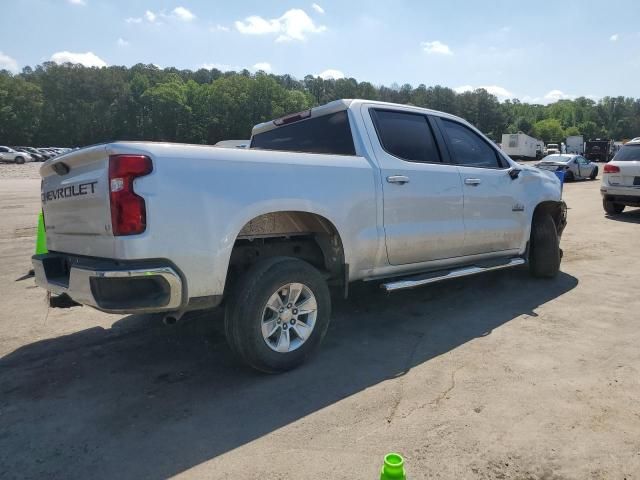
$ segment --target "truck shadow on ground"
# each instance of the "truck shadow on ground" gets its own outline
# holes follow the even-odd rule
[[[245,444],[378,383],[405,373],[411,368],[483,335],[523,314],[536,316],[534,309],[576,287],[578,279],[563,273],[550,282],[531,279],[525,270],[512,270],[452,281],[388,296],[373,285],[357,285],[348,301],[335,300],[333,322],[320,353],[303,367],[275,377],[256,373],[237,364],[225,344],[219,313],[198,315],[172,328],[163,326],[156,316],[131,316],[123,318],[110,329],[94,328],[24,346],[0,359],[0,477],[93,478],[167,478]]]

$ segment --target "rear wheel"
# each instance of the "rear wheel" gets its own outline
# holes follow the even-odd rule
[[[25,161],[24,157],[18,156],[19,157],[15,157],[15,163],[18,164],[24,164],[25,162]]]
[[[547,213],[536,213],[533,220],[530,239],[529,268],[532,276],[542,278],[553,278],[558,274],[561,260],[561,254],[559,246],[559,238],[555,223],[552,217]]]
[[[603,200],[603,207],[605,211],[608,215],[616,215],[622,213],[625,208],[625,205],[607,200]]]
[[[598,172],[598,168],[596,165],[593,170],[590,176],[591,181],[592,180],[595,180],[597,176]]]
[[[321,273],[311,265],[299,259],[286,257],[275,257],[256,264],[239,280],[233,289],[225,314],[225,332],[232,351],[251,367],[264,372],[273,373],[289,370],[300,365],[317,350],[328,329],[331,304],[328,286]]]

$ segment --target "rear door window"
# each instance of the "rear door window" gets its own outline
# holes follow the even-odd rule
[[[346,110],[335,113],[296,122],[254,135],[251,142],[250,148],[255,149],[291,151],[310,153],[345,155],[356,155],[352,134]]]
[[[616,161],[640,161],[640,145],[624,145],[618,152],[615,156],[613,160]]]
[[[437,163],[441,162],[439,151],[436,145],[433,133],[425,115],[397,111],[373,109],[371,113],[378,137],[383,148],[387,153],[404,160],[416,162]]]
[[[453,160],[455,164],[472,167],[493,168],[503,168],[503,164],[499,158],[497,152],[480,136],[469,128],[457,122],[445,119],[441,119]]]

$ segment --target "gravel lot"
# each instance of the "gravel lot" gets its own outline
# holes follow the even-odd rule
[[[0,163],[0,179],[39,179],[39,169],[42,163],[38,162],[30,162],[20,165],[13,163]]]
[[[0,478],[164,478],[176,475],[186,478],[281,479],[376,479],[383,455],[391,450],[404,454],[410,478],[477,479],[640,479],[640,296],[638,292],[640,265],[640,210],[632,209],[615,219],[603,216],[597,181],[565,185],[570,220],[562,244],[565,254],[560,277],[551,281],[532,280],[524,270],[499,272],[386,296],[372,285],[355,287],[350,301],[336,301],[333,323],[320,354],[301,369],[279,376],[262,376],[235,364],[222,336],[219,313],[194,316],[174,327],[164,327],[157,317],[108,315],[85,308],[48,310],[43,291],[34,286],[32,279],[16,281],[29,269],[39,202],[38,165],[0,165],[0,447]]]

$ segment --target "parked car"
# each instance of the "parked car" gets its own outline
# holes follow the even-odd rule
[[[10,147],[4,146],[0,146],[0,161],[7,162],[13,162],[17,164],[24,164],[25,162],[29,162],[34,161],[34,158],[28,153],[16,150]]]
[[[547,156],[535,165],[540,169],[552,171],[564,171],[564,180],[568,182],[580,179],[596,179],[598,172],[598,166],[594,163],[585,158],[580,155],[566,154],[555,154]]]
[[[59,152],[58,152],[53,149],[49,148],[39,148],[39,150],[44,152],[50,156],[50,159],[59,155]]]
[[[331,308],[330,285],[346,296],[351,281],[379,281],[386,292],[416,287],[443,280],[526,264],[534,277],[555,277],[560,266],[559,240],[566,223],[566,206],[562,200],[560,180],[551,172],[517,164],[467,121],[449,114],[416,107],[363,100],[342,100],[254,126],[249,149],[146,142],[116,142],[84,148],[55,158],[41,166],[43,207],[49,253],[32,257],[37,284],[55,294],[109,312],[163,312],[166,321],[174,322],[189,310],[214,307],[225,301],[225,332],[231,348],[247,364],[262,371],[277,372],[296,367],[318,348],[328,329]]]
[[[620,149],[612,160],[604,165],[601,188],[601,193],[603,201],[603,207],[606,213],[612,215],[622,213],[626,206],[640,207],[640,136],[628,142]]]
[[[54,156],[53,153],[43,150],[45,149],[40,148],[30,147],[30,148],[44,157],[45,161]]]
[[[37,151],[35,148],[27,147],[14,147],[13,146],[14,150],[23,152],[27,153],[33,157],[34,161],[43,162],[47,159],[42,153]]]

